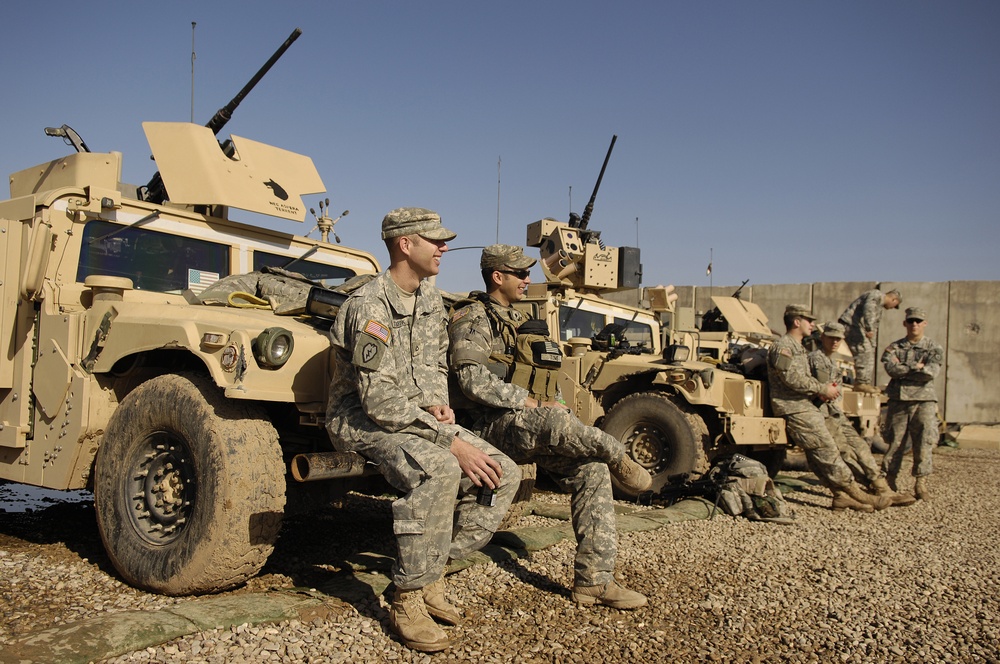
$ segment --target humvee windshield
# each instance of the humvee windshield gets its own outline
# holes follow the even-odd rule
[[[218,279],[229,275],[229,247],[215,242],[168,234],[135,226],[125,226],[101,220],[95,220],[85,224],[77,278],[78,283],[91,275],[105,275],[131,278],[135,289],[171,293],[179,293],[189,288],[197,293]]]
[[[281,255],[260,251],[254,251],[253,258],[253,267],[256,272],[265,267],[283,267],[287,265],[289,270],[299,273],[311,280],[322,283],[326,288],[331,288],[341,284],[355,275],[354,271],[347,268],[317,262],[309,260],[296,259]]]

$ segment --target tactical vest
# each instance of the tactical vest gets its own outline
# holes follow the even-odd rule
[[[522,322],[512,320],[504,309],[498,309],[484,292],[472,292],[471,299],[456,304],[454,310],[478,300],[483,305],[495,339],[500,339],[501,345],[494,342],[487,366],[490,371],[505,381],[522,387],[529,391],[531,397],[541,401],[553,401],[558,393],[558,375],[563,360],[559,344],[550,338],[547,325],[544,321],[531,319]]]

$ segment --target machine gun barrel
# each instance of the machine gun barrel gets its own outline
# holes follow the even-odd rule
[[[296,28],[285,41],[230,102],[216,112],[212,118],[205,126],[212,130],[213,134],[217,134],[231,118],[234,111],[246,96],[267,73],[275,63],[301,34],[301,29]]]
[[[593,209],[596,198],[598,192],[607,166],[618,135],[613,135],[609,148],[604,161],[597,181],[589,201],[585,208],[579,223],[579,230],[587,230],[589,222]]]
[[[301,29],[296,28],[284,42],[230,102],[216,112],[209,122],[205,125],[216,135],[231,120],[232,114],[242,101],[291,45],[301,34]],[[144,199],[157,204],[162,203],[166,198],[166,193],[160,173],[157,171],[145,187]]]

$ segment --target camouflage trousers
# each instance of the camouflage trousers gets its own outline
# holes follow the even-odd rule
[[[874,339],[869,339],[863,332],[857,331],[853,328],[848,328],[845,338],[846,343],[853,355],[855,374],[854,384],[875,385],[875,362],[876,348]]]
[[[520,484],[520,470],[515,462],[494,447],[470,432],[463,430],[459,436],[488,454],[501,465],[503,473],[500,485],[496,491],[496,504],[490,508],[476,503],[478,489],[461,470],[455,456],[449,451],[417,435],[369,429],[351,448],[376,465],[387,481],[404,495],[392,503],[393,525],[398,551],[392,574],[393,582],[401,591],[421,588],[443,577],[448,559],[463,559],[489,542],[509,508]]]
[[[602,585],[613,580],[617,554],[617,527],[608,462],[618,460],[625,450],[619,441],[599,429],[585,425],[568,410],[550,407],[541,407],[533,409],[503,410],[480,420],[472,429],[520,463],[532,462],[549,473],[563,490],[571,493],[571,518],[577,545],[574,568],[575,584],[582,586]]]
[[[887,405],[886,421],[883,427],[883,436],[889,447],[883,458],[882,469],[888,477],[896,477],[900,470],[903,457],[907,450],[906,442],[908,436],[913,448],[913,463],[912,474],[915,478],[932,474],[932,454],[939,437],[937,414],[937,403],[933,401],[902,401],[890,400]]]
[[[810,410],[784,415],[786,426],[786,432],[790,439],[804,451],[809,468],[823,484],[832,490],[842,489],[853,483],[853,474],[842,458],[839,448],[826,425],[824,415],[813,406]]]
[[[872,455],[869,443],[860,436],[848,418],[841,413],[833,415],[827,415],[825,419],[827,427],[836,443],[842,458],[857,480],[867,486],[882,475],[881,470],[878,463]]]

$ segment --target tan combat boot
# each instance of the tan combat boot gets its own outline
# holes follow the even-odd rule
[[[892,498],[885,494],[873,495],[866,492],[855,482],[851,482],[848,486],[843,489],[844,493],[859,502],[869,504],[876,510],[882,510],[888,507],[892,504]]]
[[[900,493],[893,490],[889,485],[885,478],[879,477],[872,481],[873,488],[875,488],[878,495],[886,495],[890,497],[892,506],[909,506],[916,502],[916,498],[907,493]]]
[[[837,511],[847,509],[863,512],[874,512],[874,507],[870,504],[856,500],[842,490],[837,489],[833,489],[833,499],[831,509]]]
[[[423,597],[428,612],[433,618],[450,625],[458,625],[462,623],[463,615],[461,610],[450,603],[445,596],[445,581],[443,577],[423,588]]]
[[[571,596],[573,601],[580,606],[587,606],[599,603],[618,609],[634,609],[647,605],[647,598],[641,594],[623,587],[613,580],[606,584],[595,586],[574,586]]]
[[[915,483],[915,488],[914,488],[916,499],[923,500],[931,500],[931,494],[927,485],[927,479],[924,475],[916,478]]]
[[[620,459],[608,464],[610,472],[623,488],[630,493],[638,494],[651,489],[652,479],[648,471],[631,459],[627,453],[623,453]]]
[[[426,607],[422,589],[405,591],[397,588],[389,611],[390,625],[408,648],[425,652],[436,652],[448,648],[451,644],[450,637],[431,619]]]

